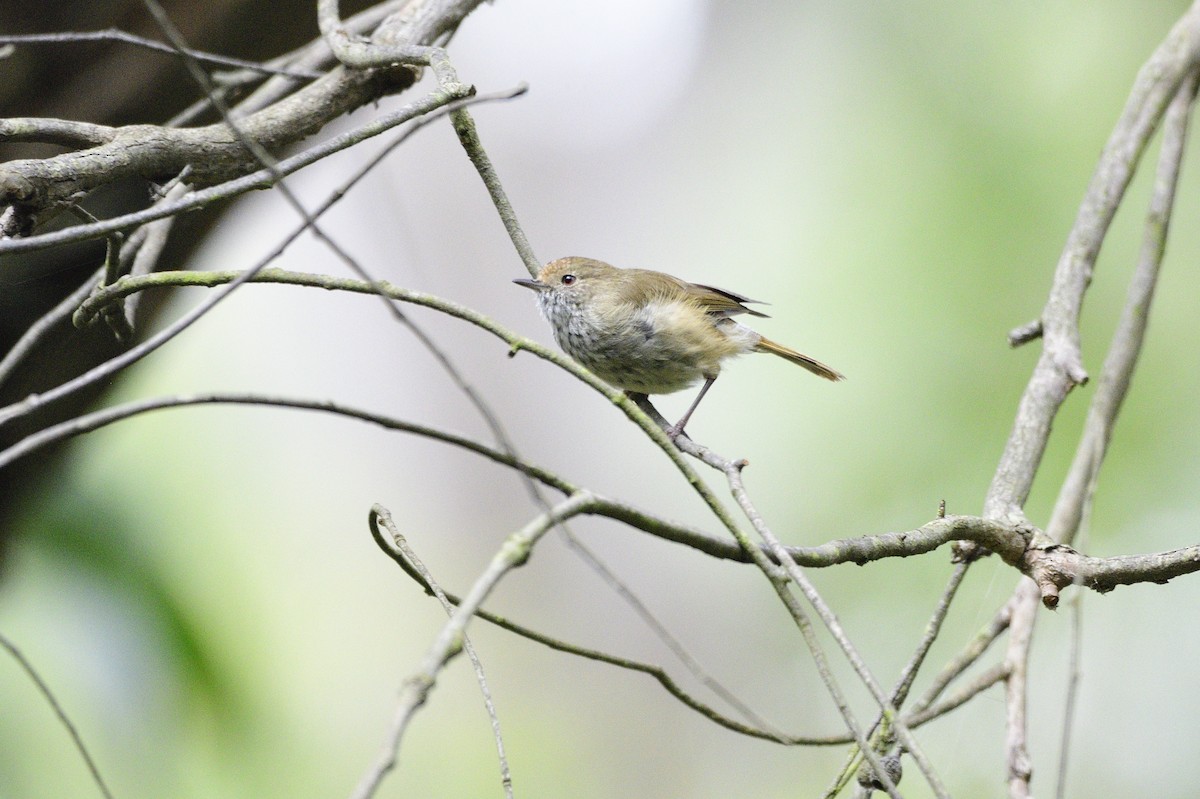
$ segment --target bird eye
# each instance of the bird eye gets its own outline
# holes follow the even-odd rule
[[[569,286],[576,282],[576,276],[572,274],[564,274],[561,279],[561,284]]]

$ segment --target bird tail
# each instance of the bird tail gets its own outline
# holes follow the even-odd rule
[[[844,375],[816,360],[766,338],[762,337],[755,348],[756,351],[772,353],[798,365],[819,376],[832,381],[839,381],[845,379]]]

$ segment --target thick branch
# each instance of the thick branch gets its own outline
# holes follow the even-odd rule
[[[1078,322],[1083,300],[1104,237],[1146,145],[1186,75],[1200,62],[1200,5],[1192,5],[1140,71],[1124,111],[1104,149],[1057,266],[1050,294],[1042,314],[1043,352],[1021,399],[1014,425],[985,501],[984,517],[995,518],[1021,514],[1048,439],[1052,422],[1071,387],[1088,379],[1080,355]]]
[[[133,177],[160,183],[180,173],[187,165],[192,167],[189,179],[199,185],[215,185],[259,170],[261,164],[225,123],[218,123],[198,128],[176,129],[150,125],[133,125],[116,128],[109,142],[100,146],[43,159],[12,160],[0,166],[0,204],[14,204],[34,212],[71,203],[97,187]],[[335,71],[323,79],[239,123],[246,135],[273,153],[313,133],[335,118],[404,85],[389,84],[381,74]]]
[[[151,125],[135,125],[116,128],[110,142],[90,149],[42,159],[20,159],[0,165],[0,206],[15,205],[27,213],[68,204],[97,187],[130,177],[163,182],[191,166],[191,180],[198,185],[215,185],[256,171],[261,163],[224,122],[198,128],[175,129]],[[312,134],[340,115],[413,85],[416,74],[408,68],[359,71],[340,68],[269,107],[238,120],[242,134],[273,153]],[[389,31],[390,36],[421,45],[428,45],[458,24],[481,0],[419,0],[409,5]]]
[[[1137,266],[1129,286],[1125,305],[1102,369],[1097,389],[1090,405],[1082,436],[1069,472],[1060,491],[1047,531],[1053,540],[1069,544],[1077,531],[1108,446],[1142,348],[1167,239],[1190,121],[1200,76],[1195,70],[1180,88],[1168,111],[1165,121],[1154,190],[1146,220],[1143,242]]]
[[[1085,556],[1066,546],[1053,545],[1044,550],[1031,549],[1026,558],[1028,565],[1026,572],[1036,581],[1041,592],[1043,604],[1051,608],[1057,607],[1060,589],[1073,584],[1088,587],[1103,594],[1121,585],[1149,582],[1163,584],[1176,577],[1200,571],[1200,544],[1159,553],[1101,558]]]
[[[0,142],[35,142],[55,144],[71,147],[89,147],[106,144],[113,141],[119,129],[106,125],[50,118],[27,118],[13,117],[0,120]]]

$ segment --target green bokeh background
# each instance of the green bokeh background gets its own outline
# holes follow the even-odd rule
[[[475,111],[480,130],[540,257],[583,254],[729,287],[773,303],[759,329],[846,372],[847,383],[827,386],[771,358],[748,358],[727,369],[688,431],[720,452],[748,458],[747,485],[776,533],[793,544],[920,526],[945,498],[951,512],[978,513],[1037,349],[1009,350],[1004,333],[1036,317],[1090,173],[1140,66],[1187,5],[1180,3],[777,3],[547,4],[506,0],[470,16],[450,48],[462,76],[486,91],[529,80],[528,97]],[[0,586],[0,627],[39,668],[85,737],[117,797],[346,796],[381,747],[402,678],[412,672],[445,617],[371,543],[365,519],[373,501],[389,507],[439,581],[463,591],[505,537],[535,513],[520,481],[505,471],[427,442],[309,413],[206,407],[153,414],[87,436],[24,517],[24,529]],[[736,737],[689,713],[646,678],[559,655],[479,624],[470,631],[490,677],[519,797],[771,797],[819,795],[845,752],[788,748]],[[422,349],[370,298],[250,286],[125,377],[119,399],[225,388],[332,399],[486,438],[486,427]],[[1196,579],[1085,597],[1080,696],[1067,795],[1191,797],[1197,691]],[[1197,458],[1197,155],[1191,147],[1147,346],[1105,467],[1083,549],[1099,556],[1191,545],[1200,510]],[[523,269],[446,123],[418,136],[329,216],[325,226],[377,276],[466,303],[531,336],[551,340],[525,292],[507,282]],[[833,733],[839,724],[796,632],[757,575],[600,521],[573,525],[720,681],[787,731]],[[489,400],[523,455],[585,485],[716,532],[715,526],[663,456],[586,387],[458,322],[412,310]],[[661,663],[707,699],[651,632],[554,536],[487,606],[571,641]],[[379,796],[501,796],[493,742],[471,672],[460,658],[444,674]],[[885,685],[902,666],[950,572],[947,551],[920,558],[812,574]],[[0,797],[96,796],[62,729],[14,663],[0,658]],[[1003,796],[1003,697],[997,688],[919,735],[955,797]],[[1068,610],[1039,617],[1031,669],[1031,742],[1037,794],[1050,794],[1058,757],[1072,620]],[[1137,254],[1150,179],[1143,169],[1102,253],[1083,319],[1085,365],[1097,373]],[[277,196],[245,198],[194,259],[194,268],[245,268],[295,223]],[[1011,570],[988,560],[973,568],[930,659],[936,667],[988,620],[1016,583]],[[1027,510],[1034,523],[1045,523],[1093,389],[1083,387],[1065,405]],[[312,167],[292,184],[313,206],[366,158],[373,145]],[[281,266],[340,273],[342,266],[318,244],[300,242]],[[904,795],[930,795],[911,766]],[[658,403],[670,417],[687,405],[683,394]],[[172,299],[180,313],[201,295],[187,290]],[[870,714],[864,693],[850,689],[859,716]]]

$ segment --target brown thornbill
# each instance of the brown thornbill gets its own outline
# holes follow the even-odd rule
[[[844,379],[843,375],[816,360],[766,338],[730,318],[741,313],[762,317],[767,316],[744,305],[756,301],[726,290],[687,282],[658,271],[618,268],[591,258],[565,257],[544,265],[536,280],[522,278],[513,281],[537,292],[539,307],[551,324],[558,346],[603,380],[632,394],[664,394],[682,390],[703,379],[705,383],[684,416],[667,432],[673,438],[681,434],[692,413],[717,377],[723,360],[749,352],[770,352],[833,382]]]

